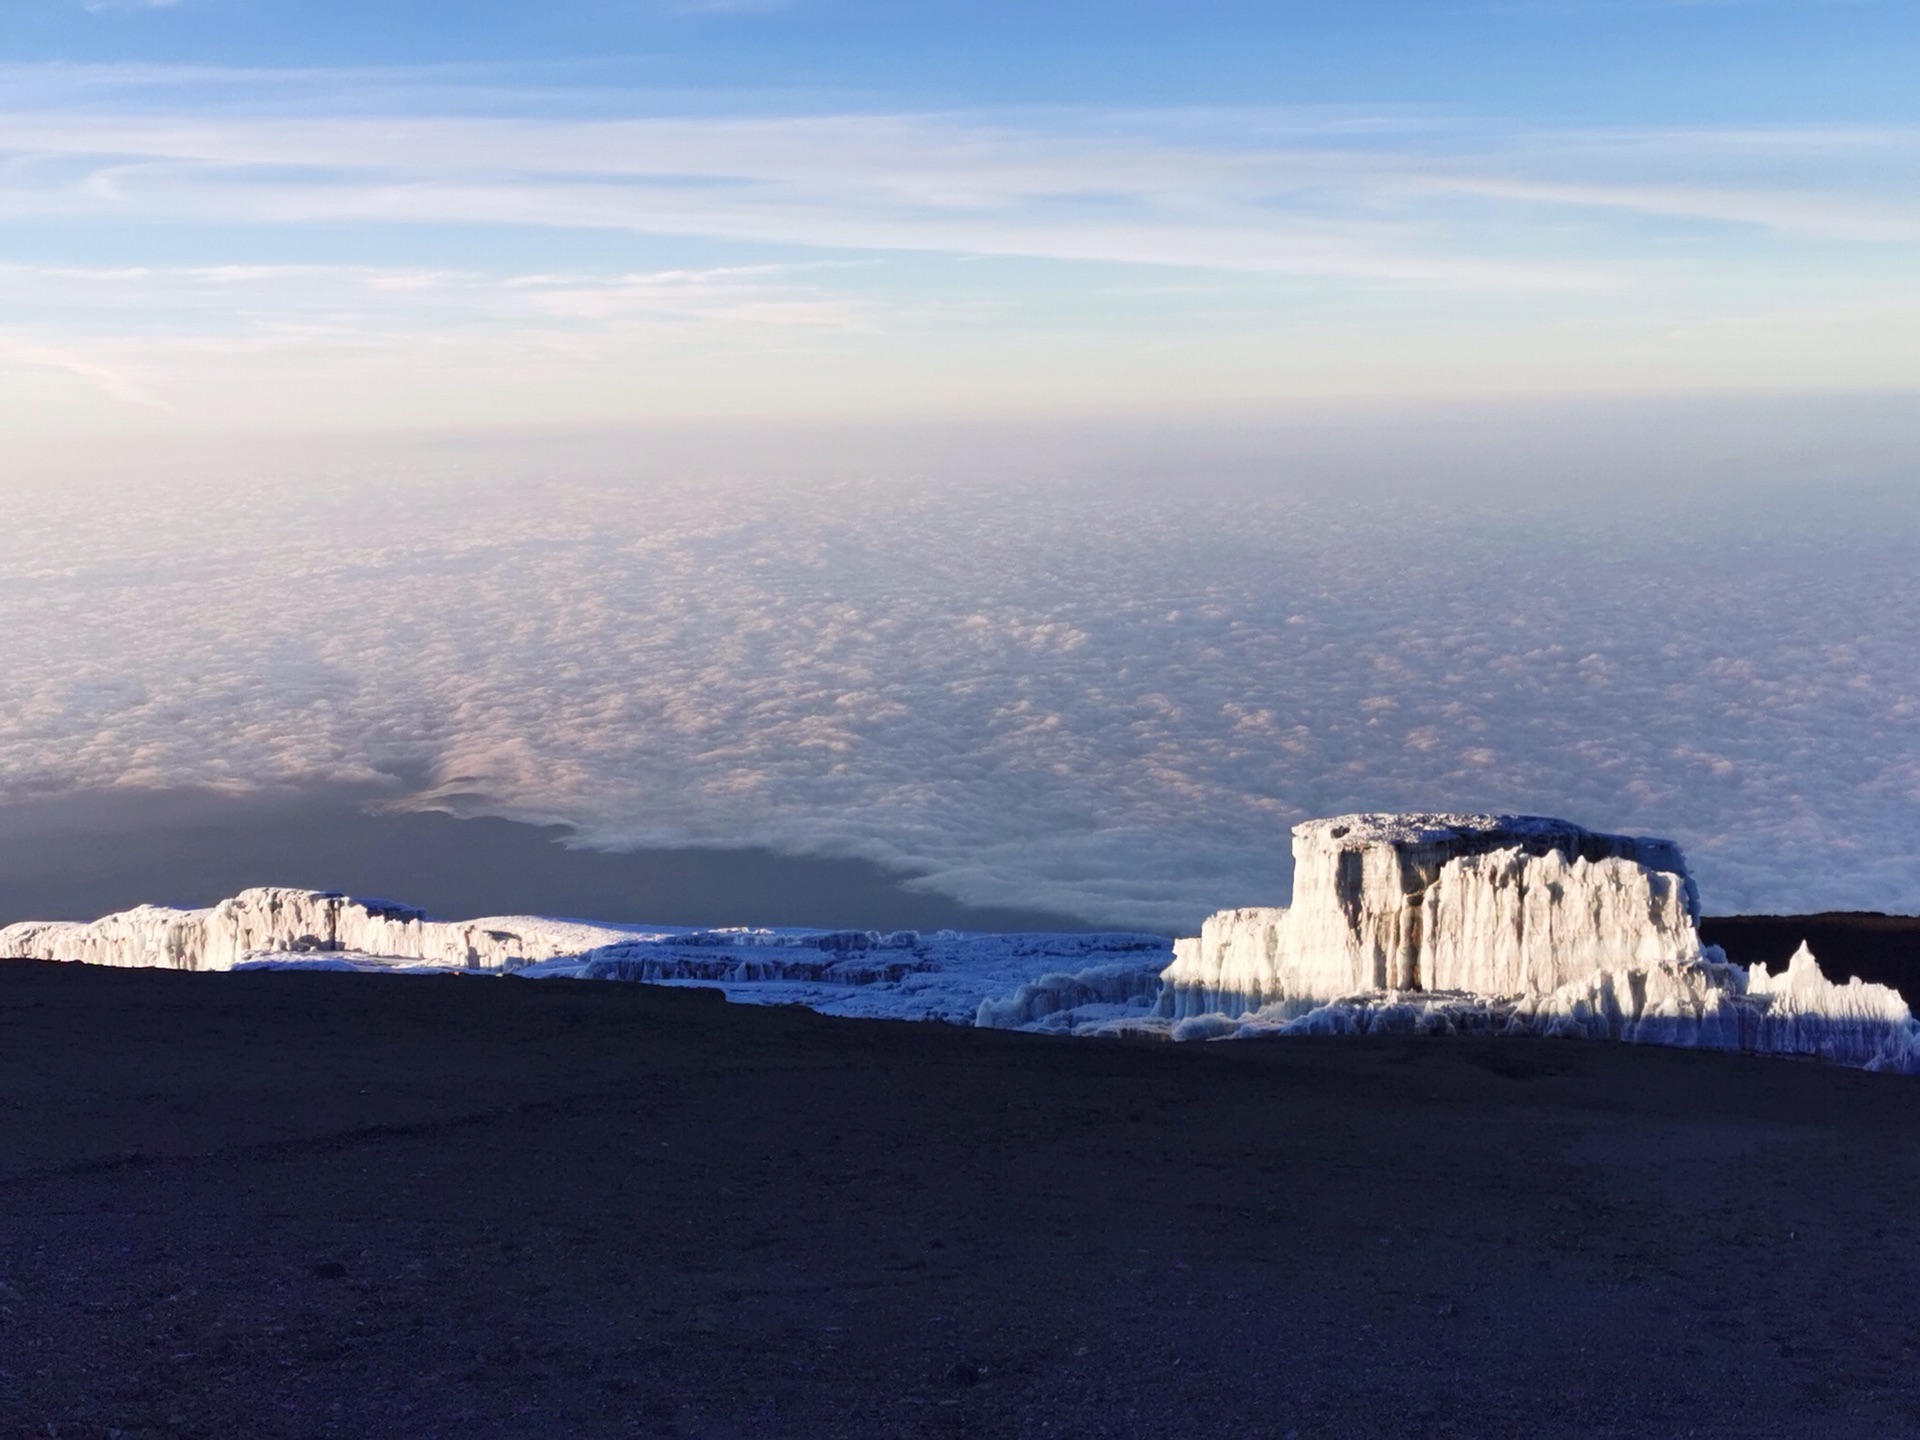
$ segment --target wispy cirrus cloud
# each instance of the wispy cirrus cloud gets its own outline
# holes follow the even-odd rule
[[[1374,158],[1299,151],[1251,155],[1101,141],[1098,136],[1019,129],[960,116],[848,116],[598,121],[424,117],[300,120],[69,116],[52,118],[0,116],[0,152],[8,157],[0,194],[16,213],[135,219],[187,214],[251,223],[306,224],[337,221],[599,228],[844,250],[922,251],[1357,276],[1422,283],[1531,288],[1593,285],[1598,277],[1578,263],[1488,257],[1415,237],[1421,218],[1362,212],[1394,192],[1411,201],[1415,179]]]
[[[1520,289],[1593,287],[1634,247],[1600,231],[1614,214],[1667,225],[1724,226],[1844,242],[1920,243],[1920,199],[1886,175],[1920,164],[1920,130],[1519,131],[1403,112],[1095,112],[661,115],[611,119],[516,114],[489,92],[493,113],[280,114],[264,93],[235,106],[247,77],[225,75],[221,106],[196,110],[180,94],[208,87],[208,77],[148,71],[119,80],[78,71],[66,76],[75,104],[48,95],[48,74],[14,74],[41,103],[0,109],[0,196],[14,212],[132,220],[191,214],[255,224],[367,223],[599,228],[833,249],[1008,255]],[[109,103],[116,82],[137,97],[131,111]]]
[[[174,408],[170,403],[154,394],[138,376],[121,367],[103,361],[90,354],[63,346],[16,338],[0,332],[0,375],[8,369],[51,372],[73,377],[110,400],[140,410],[167,412]]]
[[[530,324],[546,323],[581,328],[647,329],[660,336],[731,329],[751,335],[771,329],[857,330],[871,322],[863,306],[806,282],[807,267],[767,265],[605,273],[557,271],[499,275],[477,271],[414,266],[326,265],[93,266],[0,264],[0,301],[16,319],[37,314],[83,329],[90,315],[123,325],[130,311],[206,312],[237,333],[294,323],[399,329],[429,324],[521,332]]]
[[[1594,283],[1608,248],[1568,246],[1565,230],[1611,210],[1674,223],[1747,227],[1839,240],[1920,241],[1920,200],[1896,179],[1920,173],[1920,130],[1518,131],[1408,113],[1240,111],[666,115],[591,120],[526,113],[416,113],[404,97],[408,79],[390,77],[392,114],[315,113],[287,77],[15,70],[7,80],[39,103],[0,112],[1,192],[13,211],[131,218],[196,213],[257,224],[356,221],[624,228],[829,248],[984,253],[1526,287]],[[299,113],[278,113],[269,95],[290,87]],[[222,106],[195,110],[185,94],[218,91]]]
[[[743,97],[718,110],[637,113],[634,92],[510,89],[475,67],[275,72],[145,66],[18,66],[0,72],[0,237],[72,235],[63,252],[130,258],[38,277],[16,296],[16,335],[73,352],[112,339],[99,362],[128,373],[183,374],[218,347],[247,354],[247,376],[205,379],[209,392],[306,362],[290,349],[269,364],[260,346],[311,335],[440,375],[470,367],[479,341],[565,359],[551,395],[584,393],[573,379],[589,364],[639,365],[660,346],[707,341],[717,378],[724,354],[867,343],[839,381],[810,365],[761,379],[797,406],[861,402],[916,374],[923,394],[1001,396],[1251,392],[1259,387],[1435,387],[1642,382],[1656,370],[1674,384],[1910,383],[1920,276],[1920,128],[1840,126],[1542,128],[1401,108],[1112,110],[1087,107],[896,113],[776,113]],[[143,248],[155,236],[192,236],[205,262],[149,265]],[[713,378],[709,399],[747,405],[748,391]],[[282,393],[323,393],[289,369]],[[665,393],[636,379],[621,395]]]
[[[210,367],[270,372],[288,365],[517,372],[529,380],[556,369],[571,372],[630,368],[692,349],[737,357],[771,355],[873,330],[877,321],[871,306],[808,282],[804,267],[756,266],[605,273],[561,271],[502,275],[431,267],[313,265],[95,266],[0,264],[0,393],[20,374],[64,376],[127,413],[172,413],[168,390],[193,387],[192,372]]]

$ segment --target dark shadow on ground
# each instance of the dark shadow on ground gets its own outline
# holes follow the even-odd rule
[[[789,1007],[727,1006],[711,993],[604,982],[123,971],[0,962],[0,1435],[585,1440],[612,1437],[1176,1440],[1269,1437],[1895,1436],[1920,1425],[1920,1081],[1810,1065],[1595,1042],[1402,1037],[1181,1045],[1070,1040],[941,1026],[835,1021]]]

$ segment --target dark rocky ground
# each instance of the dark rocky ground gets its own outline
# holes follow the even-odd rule
[[[291,974],[195,975],[0,963],[0,1436],[109,1436],[1888,1436],[1920,1433],[1920,1082],[1793,1063],[1566,1042],[1338,1041],[1184,1046],[1068,1041],[727,1006],[705,993],[609,984]]]

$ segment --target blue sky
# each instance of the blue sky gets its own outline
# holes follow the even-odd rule
[[[13,0],[0,42],[0,421],[21,430],[430,427],[613,422],[675,416],[889,415],[1270,405],[1341,396],[1904,388],[1920,379],[1920,6],[1891,3],[1064,4],[790,3],[277,3],[273,0]]]
[[[924,0],[686,0],[437,0],[337,0],[323,5],[292,0],[16,0],[5,47],[13,59],[283,67],[503,65],[534,81],[590,61],[624,81],[704,92],[770,91],[913,105],[1419,103],[1591,121],[1911,120],[1917,22],[1911,5],[1856,0],[1690,3],[1653,0],[1485,0],[1469,3],[1349,0],[1345,3],[928,3]]]

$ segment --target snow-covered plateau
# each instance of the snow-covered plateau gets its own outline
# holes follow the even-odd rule
[[[1698,938],[1699,895],[1678,847],[1666,840],[1598,833],[1540,816],[1370,813],[1308,822],[1294,828],[1295,890],[1292,906],[1221,911],[1188,940],[1133,933],[994,934],[613,925],[521,915],[439,923],[408,907],[297,889],[253,889],[201,911],[144,906],[89,923],[29,922],[0,929],[0,956],[193,970],[322,969],[634,981],[716,987],[736,1002],[800,1004],[831,1015],[952,1022],[1084,1036],[1151,1034],[1182,1040],[1276,1036],[1407,1033],[1559,1036],[1810,1057],[1871,1069],[1920,1074],[1920,1026],[1899,994],[1886,986],[1828,980],[1804,944],[1780,974],[1733,965]]]

